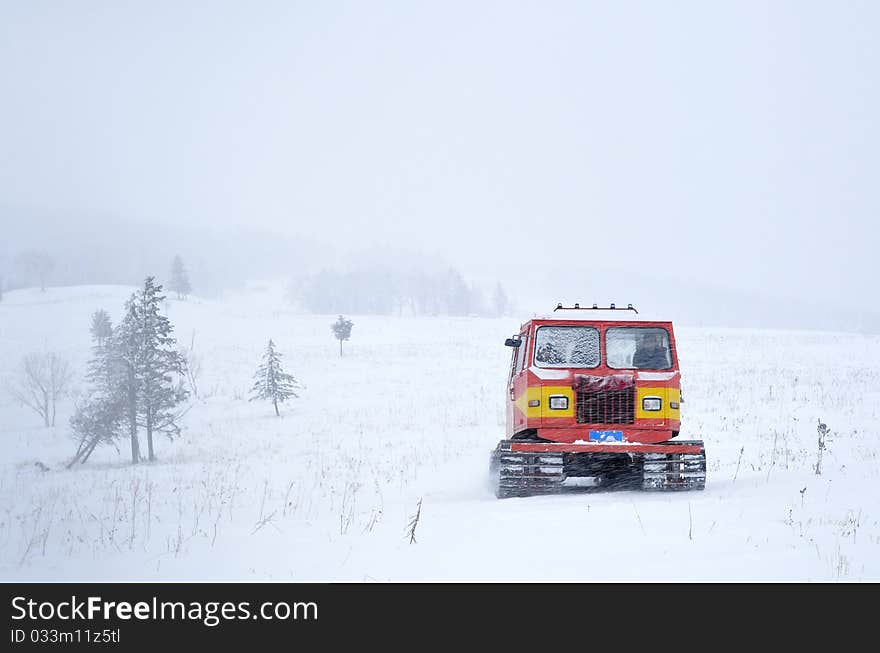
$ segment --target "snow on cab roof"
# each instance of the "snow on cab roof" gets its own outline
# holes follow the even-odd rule
[[[550,312],[533,314],[529,319],[534,320],[594,321],[661,322],[671,322],[668,316],[646,314],[641,312],[637,313],[624,307],[620,307],[613,310],[592,309],[588,308],[574,309],[560,309]]]

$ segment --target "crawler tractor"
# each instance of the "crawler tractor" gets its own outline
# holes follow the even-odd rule
[[[573,484],[653,490],[703,490],[706,477],[705,449],[702,441],[679,441],[681,392],[679,366],[671,322],[642,319],[634,307],[599,307],[564,307],[560,303],[551,315],[530,320],[505,344],[512,348],[507,397],[507,434],[490,456],[490,475],[496,496],[502,498],[555,491]]]

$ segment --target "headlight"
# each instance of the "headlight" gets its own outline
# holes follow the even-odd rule
[[[568,397],[564,396],[551,396],[549,399],[549,408],[552,410],[567,410],[569,403]]]
[[[643,400],[643,410],[648,411],[661,411],[662,400],[658,397],[644,397]]]

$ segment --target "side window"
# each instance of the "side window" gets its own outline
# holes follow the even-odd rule
[[[522,343],[517,349],[516,373],[522,371],[526,357],[526,352],[528,348],[528,331],[520,335]]]
[[[511,353],[511,360],[509,376],[509,382],[512,383],[513,377],[515,374],[517,369],[519,348],[515,348]]]

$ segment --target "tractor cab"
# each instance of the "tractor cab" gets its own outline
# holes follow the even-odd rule
[[[509,371],[507,405],[507,438],[530,439],[560,442],[663,442],[677,435],[680,427],[680,378],[672,322],[641,319],[634,307],[618,308],[613,306],[606,308],[557,308],[554,315],[532,319],[521,326],[520,333],[505,342],[513,349]]]

